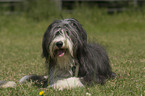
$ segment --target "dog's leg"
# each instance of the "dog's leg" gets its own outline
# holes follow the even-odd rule
[[[15,88],[17,84],[13,81],[0,81],[0,88]]]
[[[56,67],[57,68],[53,68],[53,66],[49,71],[49,84],[51,84],[47,87],[51,87],[55,89],[60,89],[61,90],[65,89],[69,89],[77,87],[83,87],[84,85],[82,83],[80,78],[76,77],[72,77],[73,73],[72,75],[71,69],[69,70],[63,70]],[[76,67],[78,68],[74,71],[76,71],[75,74],[76,76],[78,73],[79,66]]]
[[[47,87],[51,87],[55,89],[61,90],[65,89],[69,89],[79,87],[84,87],[84,86],[81,81],[80,78],[76,77],[70,77],[70,78],[59,80],[58,80],[53,84]]]
[[[48,85],[48,76],[44,76],[34,75],[27,75],[23,77],[19,80],[19,83],[25,83],[27,81],[31,81],[31,80],[36,84],[34,85],[41,87],[39,86],[43,87],[47,87]]]

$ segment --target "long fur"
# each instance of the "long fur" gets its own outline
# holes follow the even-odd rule
[[[73,57],[74,63],[75,65],[79,64],[80,67],[79,68],[78,76],[84,84],[88,84],[89,85],[93,83],[95,83],[104,84],[106,79],[110,78],[115,76],[115,73],[112,72],[109,62],[109,59],[106,52],[100,45],[96,44],[88,44],[87,41],[87,36],[86,32],[78,21],[74,19],[66,19],[62,20],[57,20],[55,21],[49,26],[44,35],[42,44],[43,52],[43,58],[44,56],[46,60],[46,64],[49,70],[49,75],[53,74],[51,70],[55,70],[55,66],[57,66],[57,62],[56,59],[51,57],[49,49],[52,40],[55,35],[55,32],[59,31],[57,29],[61,28],[61,29],[66,31],[69,35],[70,38],[73,43]],[[74,76],[74,71],[76,66],[74,66],[70,69],[73,70],[73,75],[70,77]],[[67,78],[67,75],[66,77],[63,78]],[[65,73],[67,73],[66,71]]]
[[[110,65],[108,56],[105,50],[98,44],[89,44],[87,41],[87,34],[86,32],[78,21],[74,19],[66,19],[62,20],[56,20],[52,23],[49,26],[44,34],[42,44],[42,51],[43,49],[42,56],[45,58],[46,62],[46,67],[48,71],[48,77],[35,75],[28,75],[23,77],[19,82],[22,83],[29,80],[37,81],[38,83],[43,82],[43,86],[54,87],[52,88],[59,89],[68,89],[78,87],[84,87],[84,85],[92,85],[96,83],[103,84],[105,83],[106,79],[113,78],[115,77],[115,73],[113,73]]]

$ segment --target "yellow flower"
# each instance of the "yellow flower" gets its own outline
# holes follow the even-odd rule
[[[40,96],[44,96],[44,91],[42,91],[40,92],[39,93]]]

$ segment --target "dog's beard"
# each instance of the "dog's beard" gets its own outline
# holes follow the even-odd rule
[[[69,64],[72,64],[73,60],[72,62],[73,54],[73,44],[70,38],[66,33],[64,30],[60,30],[59,33],[60,31],[59,35],[57,32],[54,37],[54,38],[50,44],[49,50],[51,58],[56,60],[56,61],[60,68],[64,68],[63,67],[65,68],[71,65]]]

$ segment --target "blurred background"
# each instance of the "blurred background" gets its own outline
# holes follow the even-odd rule
[[[89,11],[85,9],[87,8],[85,7],[92,8],[96,8],[99,10],[93,12],[96,13],[100,10],[102,11],[103,10],[108,14],[114,14],[124,12],[136,11],[138,10],[143,11],[145,7],[145,0],[0,0],[0,15],[7,15],[18,14],[16,15],[24,14],[31,18],[39,20],[43,18],[43,19],[47,19],[51,16],[54,16],[59,18],[63,17],[63,13],[62,12],[70,13],[74,13],[73,12],[77,14],[75,11],[76,9],[83,10]],[[84,12],[83,14],[85,14]]]

